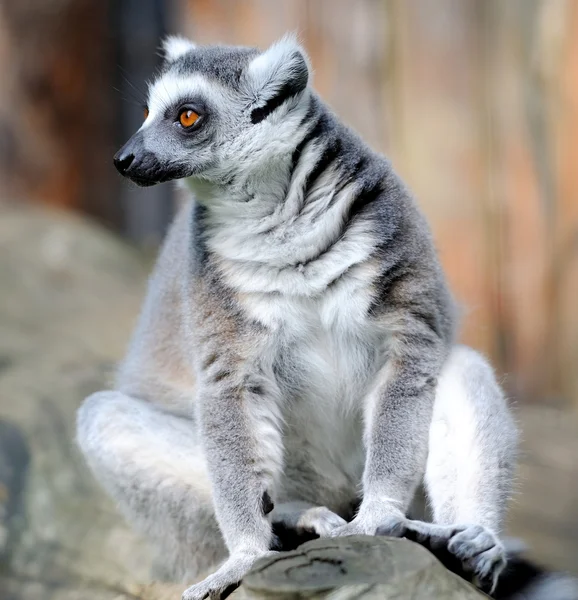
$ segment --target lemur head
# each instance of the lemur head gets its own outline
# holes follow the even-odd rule
[[[175,179],[193,177],[217,183],[224,182],[236,173],[262,167],[277,157],[290,153],[295,144],[295,133],[307,110],[309,66],[306,54],[293,37],[287,36],[263,52],[252,48],[224,46],[199,47],[182,37],[168,37],[163,44],[164,64],[160,75],[150,86],[144,123],[114,157],[115,166],[121,174],[144,186]]]

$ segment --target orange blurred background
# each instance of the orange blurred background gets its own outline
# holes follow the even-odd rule
[[[119,182],[109,163],[112,152],[140,121],[146,77],[150,77],[159,60],[154,54],[163,31],[181,31],[201,43],[221,42],[265,46],[289,30],[297,31],[312,58],[315,86],[332,107],[374,147],[387,154],[417,196],[432,224],[441,256],[456,295],[463,308],[463,340],[488,354],[506,377],[505,385],[516,398],[562,405],[578,404],[578,149],[578,3],[566,0],[440,0],[434,3],[424,0],[208,0],[102,3],[86,0],[43,2],[40,10],[4,0],[0,29],[0,73],[7,84],[0,91],[0,173],[6,192],[1,197],[62,206],[94,215],[110,226],[144,241],[157,240],[171,214],[173,190],[138,193]]]

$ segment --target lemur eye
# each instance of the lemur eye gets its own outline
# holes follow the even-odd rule
[[[145,120],[147,119],[149,115],[149,111],[148,107],[145,106],[143,109],[144,119]]]
[[[191,127],[198,120],[199,116],[196,112],[191,109],[183,109],[179,114],[179,122],[182,127],[187,128]]]

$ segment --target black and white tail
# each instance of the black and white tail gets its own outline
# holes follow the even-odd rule
[[[578,578],[567,573],[551,571],[524,557],[523,552],[519,545],[512,543],[508,550],[508,564],[500,576],[496,588],[490,596],[496,600],[578,600]]]

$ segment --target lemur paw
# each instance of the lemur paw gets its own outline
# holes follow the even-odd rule
[[[330,537],[334,531],[348,524],[344,519],[324,506],[320,506],[305,510],[297,522],[297,530],[303,532],[310,532],[322,537]]]
[[[332,531],[329,537],[338,537],[356,535],[376,535],[378,528],[374,519],[359,515],[350,522]],[[404,517],[396,514],[386,519],[386,524],[379,527],[389,532],[387,533],[382,533],[382,535],[389,535],[395,537],[402,537],[407,521]],[[381,523],[383,523],[383,519],[380,519]]]
[[[277,513],[273,513],[272,523],[274,536],[273,537],[272,549],[279,550],[293,550],[308,541],[321,537],[330,537],[333,531],[346,524],[345,520],[324,506],[294,506],[281,506]]]
[[[491,591],[495,586],[499,576],[506,564],[506,552],[503,545],[495,534],[484,527],[476,525],[463,525],[451,526],[439,525],[417,521],[407,520],[400,535],[399,527],[394,530],[387,524],[377,530],[377,535],[388,535],[396,537],[404,537],[417,542],[429,549],[447,568],[467,579],[471,580],[484,591]]]
[[[273,552],[257,553],[241,553],[232,555],[215,573],[209,576],[201,582],[190,587],[183,593],[182,600],[220,600],[224,599],[232,593],[238,586],[243,578],[253,565],[259,558],[273,554]]]
[[[475,525],[464,527],[452,537],[447,546],[450,553],[454,555],[461,560],[467,570],[474,574],[474,583],[484,590],[492,591],[495,587],[500,574],[506,565],[506,551],[503,545],[494,533],[484,527]]]

